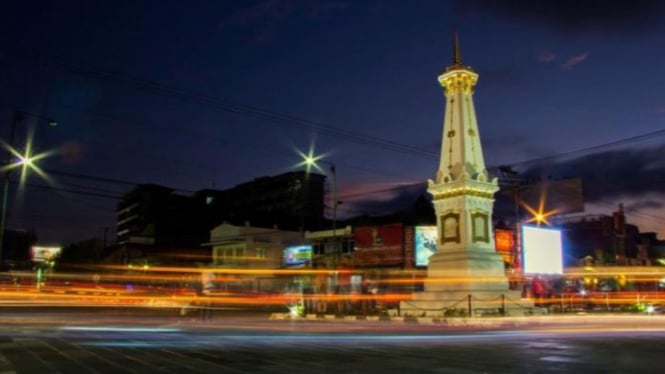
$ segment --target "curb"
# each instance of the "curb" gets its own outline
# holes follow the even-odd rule
[[[406,323],[412,323],[425,325],[442,324],[452,326],[481,325],[477,323],[468,323],[463,319],[427,317],[382,316],[347,315],[320,314],[322,315],[312,314],[307,314],[303,316],[294,315],[290,313],[271,313],[268,320],[281,320],[320,321],[343,322],[364,322],[381,323],[386,322],[403,324]]]
[[[597,315],[587,314],[514,317],[509,316],[501,317],[448,317],[385,316],[341,315],[322,315],[310,314],[304,317],[283,313],[272,313],[268,319],[273,320],[310,321],[322,321],[334,323],[373,323],[410,324],[425,326],[440,326],[458,328],[498,329],[509,328],[521,328],[526,326],[541,327],[564,328],[573,324],[607,324],[628,326],[632,328],[661,326],[665,329],[665,315],[602,314]]]

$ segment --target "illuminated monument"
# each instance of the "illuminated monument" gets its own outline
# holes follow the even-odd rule
[[[437,252],[430,256],[424,291],[414,293],[412,299],[401,303],[400,308],[402,313],[414,315],[440,316],[444,313],[454,311],[462,314],[499,313],[503,310],[508,314],[522,314],[534,305],[521,305],[520,293],[509,289],[502,258],[496,253],[492,227],[493,195],[499,189],[496,177],[490,180],[484,161],[473,100],[473,90],[479,76],[470,68],[462,64],[458,38],[455,34],[452,65],[448,66],[437,78],[444,89],[446,101],[439,168],[434,181],[428,180],[428,191],[433,197],[433,203],[437,220],[438,235]]]

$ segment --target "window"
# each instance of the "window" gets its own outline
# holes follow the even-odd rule
[[[267,249],[265,248],[256,248],[256,257],[260,259],[264,259],[267,258]]]
[[[345,238],[342,242],[342,247],[341,249],[342,253],[350,253],[354,251],[355,243],[353,239]]]
[[[236,248],[235,249],[235,257],[237,257],[239,259],[243,257],[244,257],[244,249],[240,247]]]

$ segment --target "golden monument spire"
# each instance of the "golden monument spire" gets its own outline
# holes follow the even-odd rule
[[[462,65],[460,48],[458,34],[456,30],[454,33],[453,54],[453,66],[460,66]]]
[[[453,70],[466,69],[464,70],[474,71],[471,67],[462,65],[461,51],[458,34],[457,30],[454,32],[453,47],[453,59],[452,64],[446,67],[442,73],[442,74]]]

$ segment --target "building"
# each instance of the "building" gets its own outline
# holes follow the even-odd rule
[[[32,267],[32,259],[31,248],[36,242],[36,236],[34,232],[24,230],[6,229],[3,238],[2,261],[0,261],[1,266],[0,270],[19,269],[28,269]]]
[[[136,187],[125,194],[118,205],[117,214],[116,244],[120,245],[135,244],[162,247],[177,247],[198,246],[207,239],[209,229],[203,219],[203,207],[199,205],[197,200],[185,195],[175,193],[173,189],[159,185],[145,184]]]
[[[205,245],[212,247],[212,265],[216,267],[236,267],[254,269],[277,269],[282,268],[284,248],[302,243],[302,235],[298,232],[280,230],[276,227],[272,228],[252,227],[248,221],[246,225],[240,226],[223,223],[210,231],[210,242]]]
[[[328,222],[324,219],[325,209],[324,205],[326,176],[304,171],[286,172],[276,176],[261,177],[226,190],[218,191],[207,190],[199,194],[206,200],[207,209],[212,220],[217,224],[224,221],[237,225],[243,225],[245,221],[250,221],[254,226],[263,227],[271,227],[276,224],[282,229],[296,230],[301,231],[319,229]]]
[[[302,236],[300,232],[280,230],[276,227],[270,228],[254,227],[248,222],[244,225],[240,226],[223,223],[210,231],[210,242],[203,244],[212,250],[212,262],[210,266],[209,276],[212,280],[209,289],[225,292],[276,292],[285,288],[287,283],[292,282],[290,277],[279,276],[278,271],[270,274],[269,270],[278,270],[283,268],[285,249],[302,244]],[[252,269],[261,271],[251,272]]]
[[[302,233],[306,229],[317,228],[327,223],[324,216],[325,176],[303,171],[286,173],[275,176],[259,178],[225,190],[203,189],[191,195],[185,195],[165,186],[146,184],[137,186],[126,193],[118,205],[117,212],[116,245],[105,251],[107,260],[112,262],[129,263],[136,261],[145,261],[146,257],[160,258],[159,262],[170,262],[209,263],[211,253],[204,254],[202,244],[209,241],[210,230],[223,222],[236,225],[244,225],[248,220],[256,227],[270,228],[276,225],[283,229],[288,229]]]
[[[649,258],[648,243],[642,237],[637,226],[627,223],[621,203],[617,210],[611,215],[590,215],[560,220],[557,224],[563,231],[564,249],[564,266],[579,266],[591,260],[595,265],[648,265],[652,262]]]

